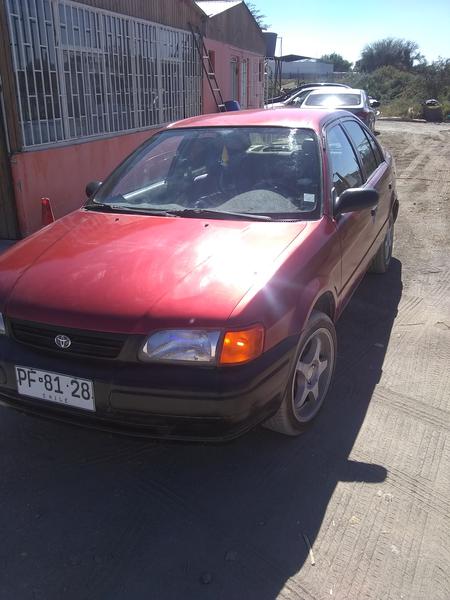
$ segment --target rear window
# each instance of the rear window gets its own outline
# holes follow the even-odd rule
[[[305,106],[331,107],[352,106],[358,106],[362,104],[361,94],[355,93],[347,93],[343,94],[339,93],[334,94],[332,93],[324,93],[322,94],[311,94],[305,101]]]

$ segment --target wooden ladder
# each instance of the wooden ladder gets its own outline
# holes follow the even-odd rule
[[[205,74],[213,97],[216,105],[219,112],[225,112],[227,111],[222,94],[221,90],[219,86],[214,68],[211,62],[209,53],[205,45],[203,37],[198,27],[194,28],[190,22],[189,25],[194,41],[197,52],[201,60],[203,73]]]

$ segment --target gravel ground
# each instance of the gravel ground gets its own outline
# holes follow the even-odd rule
[[[450,189],[450,125],[384,122],[378,124],[379,140],[394,152],[397,164],[400,209],[392,267],[385,276],[367,276],[338,324],[339,355],[336,379],[327,404],[310,432],[291,440],[260,429],[235,442],[216,446],[173,444],[131,439],[33,419],[0,406],[0,600],[158,599],[257,600],[287,599],[444,600],[450,599],[450,300],[449,221]]]

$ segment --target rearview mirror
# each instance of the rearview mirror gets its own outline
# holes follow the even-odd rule
[[[90,199],[98,190],[102,184],[102,182],[100,181],[91,181],[86,185],[85,192],[88,199]]]
[[[349,188],[344,191],[337,199],[335,206],[335,215],[340,214],[368,209],[372,209],[376,207],[378,203],[379,197],[377,190],[370,188]]]
[[[380,102],[379,101],[375,99],[371,99],[369,102],[371,107],[374,108],[378,108],[380,106]]]

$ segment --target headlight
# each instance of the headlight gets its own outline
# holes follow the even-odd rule
[[[0,335],[5,335],[6,333],[6,328],[4,319],[2,314],[0,312]]]
[[[216,359],[217,346],[220,334],[220,331],[192,330],[167,330],[154,333],[149,337],[139,353],[139,358],[145,361],[164,362],[214,363]]]

